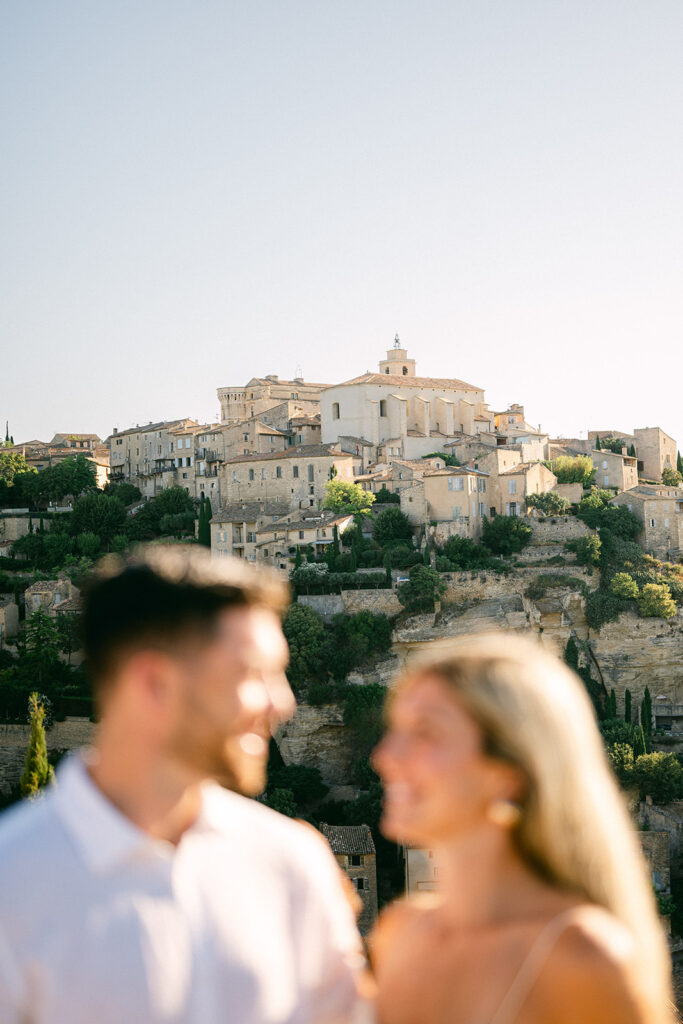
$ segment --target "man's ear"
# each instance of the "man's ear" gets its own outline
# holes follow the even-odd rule
[[[174,659],[162,651],[148,650],[134,653],[129,659],[126,666],[126,679],[129,691],[139,706],[141,712],[159,716],[170,710],[177,701],[180,687],[180,668]]]

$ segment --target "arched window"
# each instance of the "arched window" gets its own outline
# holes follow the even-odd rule
[[[386,401],[384,400],[380,400],[379,407],[379,411],[380,417],[386,417]]]
[[[340,408],[339,403],[335,402],[332,406],[332,413],[333,419],[340,419]]]
[[[404,375],[408,375],[408,368],[405,366],[403,366],[402,370],[402,374]]]
[[[386,367],[385,370],[385,374],[389,375],[390,371],[389,367]]]

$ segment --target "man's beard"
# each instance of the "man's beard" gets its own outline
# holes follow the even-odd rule
[[[253,797],[265,789],[269,734],[266,730],[256,727],[249,733],[227,735],[216,730],[213,718],[197,702],[189,701],[183,724],[169,743],[169,755],[202,778],[212,778],[226,788]],[[263,751],[258,752],[253,749],[259,736],[263,741]]]

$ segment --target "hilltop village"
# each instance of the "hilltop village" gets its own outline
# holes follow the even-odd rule
[[[492,630],[530,633],[556,650],[582,677],[595,706],[607,748],[639,826],[664,915],[673,921],[673,957],[683,950],[683,829],[683,601],[683,467],[676,441],[660,427],[586,423],[586,438],[559,438],[529,421],[523,403],[493,411],[482,387],[456,378],[423,377],[397,336],[375,370],[332,385],[269,375],[217,388],[221,421],[206,425],[185,417],[115,429],[105,440],[93,434],[56,433],[50,441],[14,441],[8,427],[0,455],[0,721],[0,786],[9,800],[19,778],[27,741],[26,699],[36,680],[53,707],[47,742],[54,758],[88,737],[94,712],[80,665],[77,635],[79,579],[99,555],[143,540],[203,542],[219,558],[232,555],[269,566],[291,581],[293,602],[284,624],[291,651],[290,677],[300,702],[296,717],[274,739],[266,800],[283,813],[305,816],[321,829],[363,900],[363,928],[369,927],[379,902],[397,890],[435,887],[428,851],[397,851],[378,834],[379,784],[367,760],[381,729],[381,705],[387,687],[407,653],[449,637]]]

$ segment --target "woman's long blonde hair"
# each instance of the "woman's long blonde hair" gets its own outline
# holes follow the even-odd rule
[[[639,952],[638,984],[652,1010],[652,1022],[670,1021],[670,960],[648,872],[638,839],[607,759],[590,700],[580,680],[564,664],[539,645],[517,637],[489,635],[441,644],[433,653],[421,654],[411,660],[396,686],[400,690],[424,674],[439,676],[457,696],[460,703],[482,730],[485,750],[518,766],[527,780],[526,794],[515,836],[522,856],[545,880],[611,912],[632,933]]]

